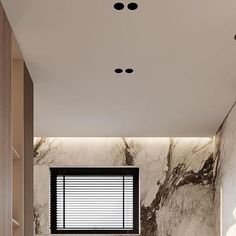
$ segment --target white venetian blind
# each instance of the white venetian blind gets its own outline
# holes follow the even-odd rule
[[[132,231],[134,219],[133,211],[134,203],[134,179],[132,175],[72,175],[60,174],[55,177],[56,189],[56,229],[64,231],[82,230],[83,231],[111,231]]]

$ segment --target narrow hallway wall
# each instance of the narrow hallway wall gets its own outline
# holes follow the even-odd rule
[[[222,225],[223,235],[225,235],[230,226],[236,223],[232,215],[233,211],[236,206],[236,105],[234,105],[231,111],[222,125],[219,130],[216,136],[216,154],[220,161],[218,168],[218,176],[217,185],[222,187],[222,194],[223,198],[222,205]]]
[[[12,32],[6,16],[0,0],[0,234],[5,236],[11,235],[12,229],[11,223],[12,217],[11,199],[10,197],[12,193],[11,186],[11,180],[12,182],[11,173],[12,164],[11,155],[11,91],[11,34]]]

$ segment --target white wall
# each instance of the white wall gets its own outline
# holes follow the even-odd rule
[[[222,187],[223,192],[222,211],[222,221],[223,235],[225,236],[228,229],[231,225],[236,223],[232,215],[233,210],[236,206],[236,106],[234,106],[224,123],[217,134],[218,141],[219,141],[217,149],[218,150],[221,164],[219,175],[219,183]]]

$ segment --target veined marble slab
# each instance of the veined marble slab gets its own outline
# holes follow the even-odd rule
[[[214,146],[213,139],[209,138],[35,138],[34,161],[34,208],[35,234],[40,235],[50,235],[49,224],[49,166],[119,166],[132,165],[140,167],[140,179],[141,235],[146,236],[214,236],[218,235],[215,218],[219,207],[215,203],[215,171],[216,161],[214,153]]]

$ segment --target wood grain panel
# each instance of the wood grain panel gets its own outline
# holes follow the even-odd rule
[[[12,202],[11,195],[11,180],[12,182],[11,173],[12,164],[11,153],[11,29],[4,11],[0,1],[0,236],[10,236],[12,232],[12,217],[11,206]]]
[[[24,62],[21,60],[12,60],[11,81],[11,87],[12,97],[11,95],[12,103],[12,110],[11,108],[12,114],[12,144],[14,148],[18,154],[20,158],[13,161],[13,170],[12,174],[13,180],[12,179],[13,186],[12,184],[13,196],[13,218],[19,222],[19,226],[14,228],[13,229],[13,236],[24,236],[24,215],[23,211],[24,207],[24,146],[24,125],[23,127],[24,119],[23,109],[24,107]]]
[[[24,184],[25,188],[24,197],[25,204],[24,205],[24,236],[33,236],[33,84],[29,73],[25,64],[24,66],[24,171],[25,169],[24,176]]]

